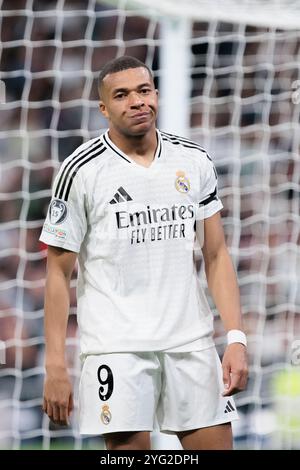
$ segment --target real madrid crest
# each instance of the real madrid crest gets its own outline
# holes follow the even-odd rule
[[[110,422],[112,418],[111,411],[110,413],[109,406],[107,405],[103,405],[102,407],[102,411],[100,416],[101,418],[101,420],[104,425],[108,425]]]
[[[182,193],[187,193],[190,189],[190,184],[189,179],[185,176],[185,172],[181,171],[177,171],[176,174],[177,177],[175,181],[175,186],[177,190],[178,191]]]

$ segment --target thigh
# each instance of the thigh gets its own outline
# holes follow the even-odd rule
[[[215,347],[201,351],[186,353],[163,353],[161,357],[163,372],[162,390],[158,410],[159,423],[162,431],[169,432],[181,432],[212,427],[232,421],[238,418],[233,398],[222,396],[223,389],[222,370],[221,363]]]
[[[138,431],[152,431],[154,415],[160,389],[160,365],[155,355],[151,353],[116,353],[86,357],[81,376],[79,390],[79,413],[80,433],[104,435],[110,433],[134,433]]]
[[[139,432],[125,432],[105,434],[104,437],[107,450],[150,450],[151,446],[150,436],[150,432],[141,431]]]
[[[179,437],[181,443],[184,450],[233,450],[233,443],[231,423],[223,424],[195,430],[177,433],[178,439]]]

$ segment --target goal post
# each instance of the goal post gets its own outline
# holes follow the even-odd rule
[[[160,98],[159,124],[162,129],[188,137],[190,132],[190,104],[191,82],[190,70],[191,68],[190,40],[191,36],[191,21],[186,18],[175,18],[165,17],[160,20],[161,37],[160,58],[160,84],[159,88]]]
[[[300,3],[296,0],[192,0],[186,0],[183,2],[175,0],[154,0],[150,2],[147,0],[129,0],[124,3],[124,7],[131,8],[135,6],[141,14],[153,14],[171,18],[187,18],[193,21],[217,21],[229,23],[244,24],[256,27],[273,27],[285,30],[290,29],[299,30],[300,8]]]

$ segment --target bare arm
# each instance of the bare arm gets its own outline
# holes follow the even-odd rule
[[[209,289],[221,317],[226,330],[236,329],[241,330],[242,326],[240,301],[238,284],[234,268],[226,245],[220,214],[216,214],[204,220],[204,242],[202,250],[204,258],[206,275]],[[231,395],[245,388],[247,380],[247,369],[246,350],[245,346],[240,343],[233,343],[227,347],[223,359],[223,376],[225,388],[224,396]]]
[[[67,424],[69,415],[73,407],[72,389],[67,370],[65,359],[65,349],[66,333],[69,310],[70,298],[69,294],[70,282],[71,277],[77,257],[76,253],[50,246],[48,247],[47,270],[46,284],[45,291],[45,317],[44,321],[45,331],[45,360],[46,374],[44,386],[44,400],[43,409],[53,421],[59,424]]]
[[[211,293],[216,306],[220,314],[225,327],[227,331],[231,329],[241,329],[242,324],[241,319],[241,311],[238,286],[235,272],[225,241],[224,234],[219,213],[218,213],[204,220],[204,244],[202,249],[205,265],[205,270],[209,289]]]

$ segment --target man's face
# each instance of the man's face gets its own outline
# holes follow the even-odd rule
[[[153,81],[147,69],[143,67],[129,69],[115,73],[109,74],[104,78],[101,90],[100,110],[105,117],[109,120],[110,128],[114,128],[120,133],[127,136],[136,136],[146,134],[155,124],[158,104],[157,91],[154,87]]]

